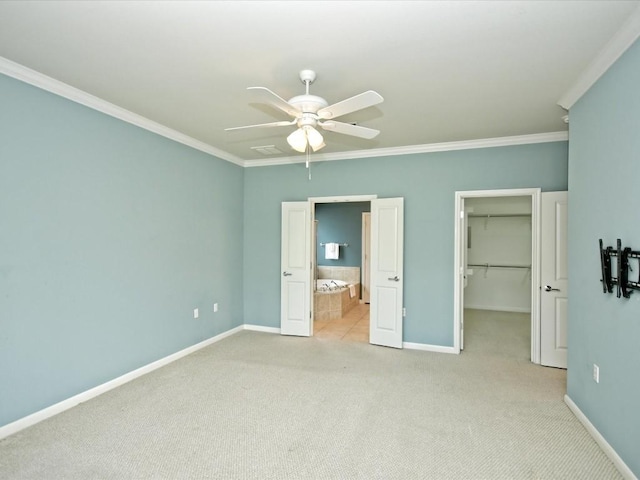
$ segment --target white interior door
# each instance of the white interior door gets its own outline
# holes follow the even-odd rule
[[[468,276],[473,274],[473,270],[468,267],[469,232],[468,216],[473,209],[464,206],[464,199],[462,199],[462,203],[463,211],[461,215],[462,242],[460,256],[462,260],[463,291],[468,287]],[[464,292],[461,297],[460,320],[460,350],[464,350]]]
[[[309,202],[282,202],[281,264],[281,335],[310,336],[312,331],[310,294],[311,270],[311,214]]]
[[[370,319],[370,343],[389,347],[402,348],[403,334],[403,198],[391,198],[371,200],[371,263],[370,290],[371,294]]]
[[[363,212],[362,215],[362,301],[365,303],[370,303],[370,269],[371,247],[370,249],[371,241],[371,212]]]
[[[540,359],[542,365],[563,368],[567,368],[567,342],[568,264],[567,260],[568,196],[567,192],[543,192],[541,196],[541,297],[540,304],[541,324]]]

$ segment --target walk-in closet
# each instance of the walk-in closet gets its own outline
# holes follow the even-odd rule
[[[519,357],[530,358],[531,292],[531,260],[532,237],[531,196],[516,197],[468,198],[465,203],[467,213],[466,286],[464,290],[464,300],[466,329],[465,340],[466,347],[473,346],[473,334],[496,336],[496,332],[502,332],[502,340],[496,343],[495,348],[520,348]],[[469,322],[476,323],[470,330]]]

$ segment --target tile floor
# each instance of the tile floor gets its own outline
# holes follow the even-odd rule
[[[334,320],[314,321],[314,336],[320,339],[349,341],[354,342],[369,343],[369,304],[358,304],[340,319]]]

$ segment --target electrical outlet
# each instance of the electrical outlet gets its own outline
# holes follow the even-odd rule
[[[597,364],[593,364],[593,380],[597,383],[599,383],[599,367]]]
[[[214,303],[213,308],[214,313],[217,312],[218,312],[218,303]]]
[[[199,309],[197,308],[196,307],[193,311],[193,317],[194,319],[198,319],[199,317]]]

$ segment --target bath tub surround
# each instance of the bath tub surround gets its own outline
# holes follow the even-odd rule
[[[318,279],[316,282],[316,291],[327,292],[338,290],[345,288],[348,288],[349,284],[341,280],[333,279]]]
[[[359,267],[318,267],[318,274],[319,278],[316,282],[316,289],[314,293],[314,320],[335,320],[341,318],[350,310],[359,303],[360,293],[360,271]]]
[[[337,267],[317,266],[317,279],[330,279],[341,280],[349,284],[356,284],[361,283],[360,276],[360,267]]]
[[[348,285],[343,286],[338,289],[328,290],[317,290],[314,294],[314,320],[335,320],[341,318],[350,310],[359,303],[359,298],[360,284],[354,284],[355,294],[352,298],[350,294],[350,289]]]

